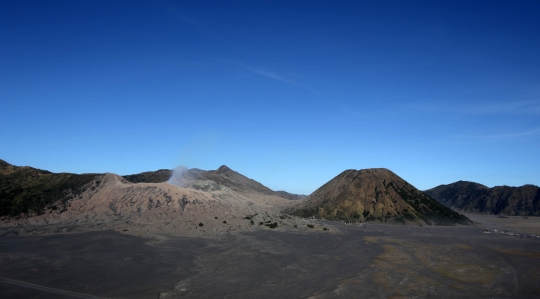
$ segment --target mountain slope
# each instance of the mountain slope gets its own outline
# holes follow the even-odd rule
[[[115,174],[82,174],[54,173],[29,167],[16,167],[0,159],[0,225],[12,228],[30,226],[70,227],[79,226],[85,229],[113,229],[133,232],[139,235],[146,235],[150,233],[175,234],[191,236],[215,235],[231,231],[245,230],[260,226],[276,228],[278,220],[281,227],[292,227],[296,223],[279,217],[281,209],[292,206],[293,201],[277,195],[274,191],[224,166],[214,171],[190,170],[186,176],[186,186],[180,186],[161,181],[169,171],[165,170],[144,173],[126,177],[139,181],[150,180],[158,183],[133,183]]]
[[[123,178],[130,182],[135,183],[156,183],[167,182],[171,176],[172,172],[171,170],[165,169],[159,169],[161,170],[145,172],[137,174],[123,176]]]
[[[293,214],[304,216],[317,216],[332,219],[360,221],[376,221],[399,223],[410,222],[443,225],[459,223],[464,224],[469,224],[470,220],[464,216],[449,209],[424,194],[395,174],[387,169],[377,168],[378,169],[346,170],[308,196],[301,206],[292,211]]]
[[[235,171],[224,165],[223,165],[216,170],[206,171],[207,172],[201,171],[199,175],[199,179],[211,180],[221,185],[228,187],[237,192],[243,192],[250,191],[268,195],[276,195],[276,192],[258,182],[243,175]]]
[[[0,216],[15,216],[20,214],[39,215],[48,209],[65,211],[66,203],[72,199],[78,197],[90,188],[94,189],[99,187],[104,174],[85,174],[55,173],[26,166],[22,167],[12,165],[0,159]],[[281,192],[276,192],[258,182],[247,177],[223,165],[216,170],[205,171],[198,169],[189,169],[182,173],[180,187],[188,187],[196,190],[222,193],[228,196],[249,198],[257,200],[265,204],[280,206],[282,200],[293,198],[298,195]],[[159,183],[166,184],[174,171],[164,169],[152,172],[147,172],[119,177],[122,182],[140,184]]]
[[[180,167],[174,170],[160,170],[153,172],[145,172],[138,174],[122,176],[128,181],[135,183],[152,183],[169,182],[179,186],[192,188],[205,191],[214,190],[218,190],[223,187],[228,188],[238,193],[243,194],[254,193],[273,196],[278,196],[285,199],[294,200],[301,199],[306,196],[293,194],[283,191],[274,191],[260,183],[237,172],[222,164],[217,170],[211,170],[207,171],[195,168],[188,169]]]
[[[441,185],[423,192],[445,205],[466,212],[490,214],[525,215],[540,215],[540,187],[532,185],[525,185],[520,187],[498,186],[491,188],[485,186],[477,183],[464,181],[460,181],[446,185]]]
[[[27,167],[22,167],[14,166],[0,159],[0,216],[14,216],[27,213],[34,214],[40,214],[48,207],[52,209],[62,209],[63,204],[86,190],[85,186],[99,177],[99,174],[84,174],[80,175],[67,173],[53,173],[48,171]]]

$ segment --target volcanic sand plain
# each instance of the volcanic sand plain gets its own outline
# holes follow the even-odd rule
[[[502,216],[490,215],[470,214],[466,214],[470,219],[483,225],[489,228],[518,232],[522,233],[540,235],[540,217],[529,216]]]
[[[109,230],[87,231],[65,227],[56,233],[32,235],[16,235],[13,230],[4,227],[0,231],[0,298],[428,298],[497,298],[540,297],[540,241],[492,233],[487,234],[482,231],[508,219],[499,219],[494,216],[473,216],[476,226],[427,227],[374,224],[356,225],[325,221],[312,221],[313,228],[306,227],[282,230],[255,225],[252,230],[235,233],[225,233],[207,238],[186,237],[155,234],[154,238],[143,238]],[[521,221],[537,220],[530,217]]]

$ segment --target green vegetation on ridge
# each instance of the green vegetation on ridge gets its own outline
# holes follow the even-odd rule
[[[84,191],[85,186],[97,178],[99,174],[85,174],[53,173],[48,171],[27,167],[17,167],[0,160],[0,216],[16,216],[22,214],[41,214],[46,208],[55,209],[63,209],[66,201]],[[98,180],[95,184],[99,184]]]
[[[540,215],[540,187],[532,185],[525,185],[520,187],[498,186],[492,188],[473,182],[459,181],[454,183],[446,185],[441,185],[431,189],[424,191],[424,193],[434,198],[446,206],[467,212],[487,214],[493,214],[520,215],[527,216]]]

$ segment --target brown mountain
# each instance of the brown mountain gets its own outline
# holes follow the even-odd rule
[[[112,186],[123,186],[119,190],[131,193],[137,198],[135,190],[143,189],[133,186],[148,186],[148,184],[159,184],[156,190],[170,190],[167,183],[173,171],[164,169],[152,172],[145,172],[138,174],[121,177],[114,175],[115,179],[111,179],[111,174],[87,174],[55,173],[26,166],[21,167],[12,165],[0,159],[0,216],[6,216],[10,217],[25,214],[29,216],[57,210],[63,212],[75,203],[74,199],[79,199],[85,196],[97,198],[94,190],[101,190],[105,176],[111,182],[116,182]],[[264,205],[274,206],[278,209],[290,199],[294,199],[298,195],[274,191],[254,180],[250,179],[231,169],[226,166],[222,166],[216,170],[206,171],[198,169],[189,169],[182,173],[182,184],[177,186],[207,192],[213,192],[213,201],[217,198],[244,201],[257,201]],[[151,202],[170,202],[165,191],[157,191],[154,195],[146,194],[144,191],[139,196],[149,196]],[[110,193],[125,199],[125,196],[115,191]],[[185,200],[181,197],[180,202],[184,205]],[[186,190],[177,193],[183,195]],[[240,202],[238,206],[244,206]],[[182,206],[182,210],[186,209]]]
[[[195,178],[200,179],[213,181],[221,185],[232,189],[237,192],[243,192],[250,191],[268,195],[275,195],[276,192],[258,182],[243,175],[235,171],[224,165],[223,165],[216,170],[206,171],[202,171],[197,169],[197,172],[194,176]]]
[[[445,205],[465,212],[492,214],[521,215],[540,215],[540,187],[533,185],[525,185],[520,187],[498,186],[491,188],[477,183],[464,181],[460,181],[446,185],[441,185],[423,192]]]
[[[249,229],[263,225],[276,229],[278,220],[281,226],[293,227],[295,221],[279,218],[280,211],[291,206],[295,203],[259,183],[223,166],[216,170],[208,171],[193,169],[181,173],[181,184],[173,184],[163,180],[170,171],[162,170],[125,177],[139,182],[134,183],[112,173],[100,174],[83,174],[55,173],[29,167],[19,167],[0,160],[0,225],[11,227],[39,226],[44,225],[51,227],[76,226],[92,229],[113,229],[133,232],[139,235],[145,235],[149,233],[176,234],[192,236],[202,236]]]
[[[291,200],[303,199],[306,196],[289,193],[284,191],[274,191],[260,183],[241,174],[231,169],[224,164],[216,170],[211,170],[207,171],[195,168],[188,169],[186,168],[177,168],[180,173],[171,181],[171,183],[204,191],[214,190],[218,190],[223,187],[228,188],[239,193],[251,193],[255,192],[260,194],[277,196]],[[163,169],[153,172],[145,172],[138,174],[122,176],[128,181],[135,183],[154,183],[167,182],[173,174],[173,170],[167,170]]]
[[[471,224],[470,220],[464,216],[449,209],[423,193],[389,170],[381,168],[375,169],[353,170],[346,170],[308,196],[301,206],[291,213],[302,216],[315,216],[338,220],[365,221],[377,221],[395,223],[409,223],[445,225],[458,223],[463,224]]]

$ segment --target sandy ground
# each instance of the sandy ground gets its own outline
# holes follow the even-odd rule
[[[472,220],[490,228],[508,230],[523,233],[531,234],[540,235],[540,217],[509,216],[502,218],[498,216],[494,215],[484,215],[466,214]]]
[[[0,298],[244,298],[465,298],[516,298],[522,296],[540,297],[540,241],[481,232],[500,220],[492,222],[485,221],[477,226],[433,227],[421,227],[368,224],[364,226],[346,225],[338,222],[312,221],[303,227],[277,228],[255,225],[248,231],[218,234],[211,237],[183,237],[157,233],[152,240],[108,230],[82,232],[65,226],[70,233],[58,232],[46,235],[16,235],[12,230],[0,228]]]

